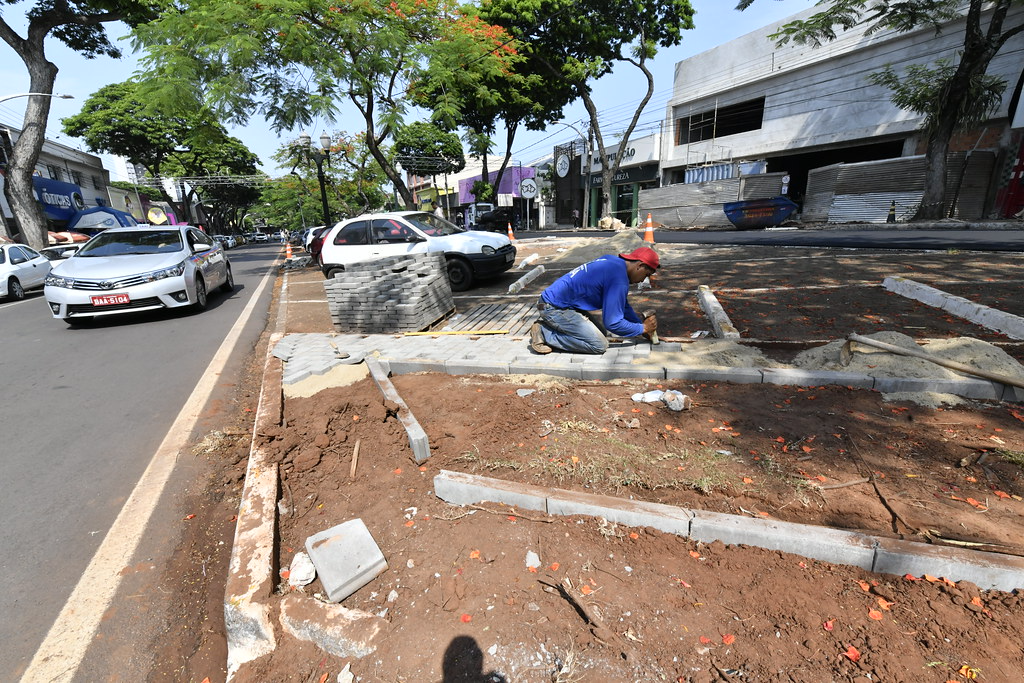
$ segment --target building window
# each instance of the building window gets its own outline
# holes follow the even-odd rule
[[[82,176],[80,172],[72,170],[70,172],[71,182],[77,185],[82,186]]]
[[[59,181],[63,181],[61,168],[55,165],[47,165],[47,170],[50,178]]]
[[[681,117],[676,120],[676,145],[680,145],[712,139],[760,129],[763,123],[765,98],[761,98]]]
[[[91,178],[94,189],[102,189],[102,181],[100,177],[93,175]]]

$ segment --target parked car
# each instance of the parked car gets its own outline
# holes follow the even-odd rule
[[[19,300],[24,299],[26,290],[41,287],[51,269],[51,261],[44,256],[27,245],[16,243],[1,243],[0,248],[0,298],[7,298],[13,300]]]
[[[396,212],[365,215],[342,221],[326,232],[320,254],[321,269],[327,277],[331,278],[343,271],[346,265],[409,253],[443,252],[446,257],[449,280],[454,291],[463,291],[470,288],[477,279],[498,275],[512,267],[517,252],[507,236],[466,230],[430,213],[419,211]]]
[[[218,234],[216,235],[211,235],[214,239],[220,242],[225,250],[233,248],[237,246],[237,241],[235,237],[231,235]]]
[[[487,231],[492,231],[506,233],[510,224],[514,229],[518,229],[518,219],[514,211],[513,207],[498,207],[490,211],[484,213],[479,216],[473,229]]]
[[[216,287],[229,294],[234,288],[231,266],[223,249],[207,234],[192,226],[139,226],[107,230],[86,243],[75,256],[56,265],[46,278],[44,294],[53,316],[71,324],[78,320],[127,312],[191,306],[197,310],[206,308],[209,290]]]
[[[70,257],[76,253],[82,245],[80,242],[75,244],[65,244],[48,247],[41,249],[39,253],[51,261],[59,261]]]

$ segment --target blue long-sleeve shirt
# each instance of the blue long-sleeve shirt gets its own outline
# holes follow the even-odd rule
[[[616,336],[625,337],[640,336],[644,331],[642,321],[626,301],[630,284],[627,272],[627,261],[615,255],[605,255],[594,261],[581,265],[558,279],[542,293],[541,299],[557,308],[590,311],[601,310],[604,327]]]

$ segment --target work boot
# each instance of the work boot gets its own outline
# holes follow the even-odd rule
[[[539,322],[534,322],[530,330],[530,347],[532,351],[538,354],[547,354],[552,352],[552,347],[545,342],[542,332],[541,325]]]

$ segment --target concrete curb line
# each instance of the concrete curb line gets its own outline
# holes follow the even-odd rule
[[[419,464],[429,459],[431,454],[427,435],[393,385],[388,378],[390,368],[384,368],[379,361],[368,356],[366,362],[374,381],[385,398],[399,405],[398,417],[405,429],[415,461]]]
[[[228,655],[228,681],[241,665],[272,652],[277,644],[269,606],[264,602],[274,591],[273,566],[278,480],[277,464],[269,461],[259,442],[259,435],[268,428],[280,424],[283,407],[282,379],[282,362],[273,355],[273,350],[282,335],[274,332],[270,338],[243,490],[241,497],[225,590],[224,612]]]
[[[740,339],[740,334],[734,326],[718,300],[709,287],[701,284],[697,289],[697,294],[701,307],[710,320],[716,337],[728,339]]]
[[[644,526],[705,542],[718,541],[735,545],[748,545],[795,554],[830,563],[856,566],[877,573],[920,576],[926,574],[958,581],[969,580],[981,588],[1008,591],[1024,587],[1024,558],[943,546],[936,546],[817,526],[724,514],[612,497],[525,485],[477,475],[441,470],[434,478],[434,494],[451,504],[464,505],[488,501],[544,512],[550,515],[588,515],[631,526]]]
[[[883,287],[890,291],[940,309],[979,325],[1006,335],[1010,338],[1020,340],[1024,339],[1024,318],[973,302],[963,298],[903,277],[886,277],[883,281]]]

